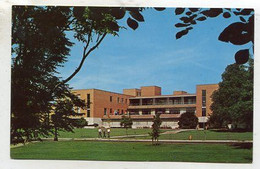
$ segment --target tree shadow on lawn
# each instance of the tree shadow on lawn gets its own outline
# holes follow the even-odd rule
[[[235,133],[239,133],[252,132],[251,130],[245,129],[241,129],[237,128],[239,129],[231,129],[233,130],[227,129],[211,129],[211,131],[216,132],[224,132]]]
[[[230,145],[234,147],[237,149],[248,149],[248,150],[252,149],[253,145],[253,143],[237,143]]]

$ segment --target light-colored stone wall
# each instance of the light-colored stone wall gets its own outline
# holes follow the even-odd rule
[[[162,121],[161,127],[168,127],[166,128],[171,127],[173,129],[175,129],[179,127],[178,122],[178,120],[174,121]]]

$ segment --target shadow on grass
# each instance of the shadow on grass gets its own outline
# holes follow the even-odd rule
[[[253,160],[252,157],[246,157],[243,159],[250,161],[252,164]]]
[[[211,131],[216,132],[222,132],[237,133],[252,132],[251,130],[245,129],[231,129],[233,130],[225,129],[211,129]]]
[[[237,149],[252,149],[253,145],[253,143],[235,143],[237,144],[233,144],[231,145]]]

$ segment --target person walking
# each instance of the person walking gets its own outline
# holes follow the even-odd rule
[[[107,129],[107,135],[109,139],[110,137],[110,128]]]
[[[103,138],[106,138],[106,128],[103,127],[102,130]]]
[[[102,131],[100,127],[98,130],[99,135],[98,133],[98,137],[101,138],[102,138]]]

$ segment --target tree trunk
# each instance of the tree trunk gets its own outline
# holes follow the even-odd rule
[[[58,138],[57,127],[55,127],[54,140],[54,141],[58,141]]]

